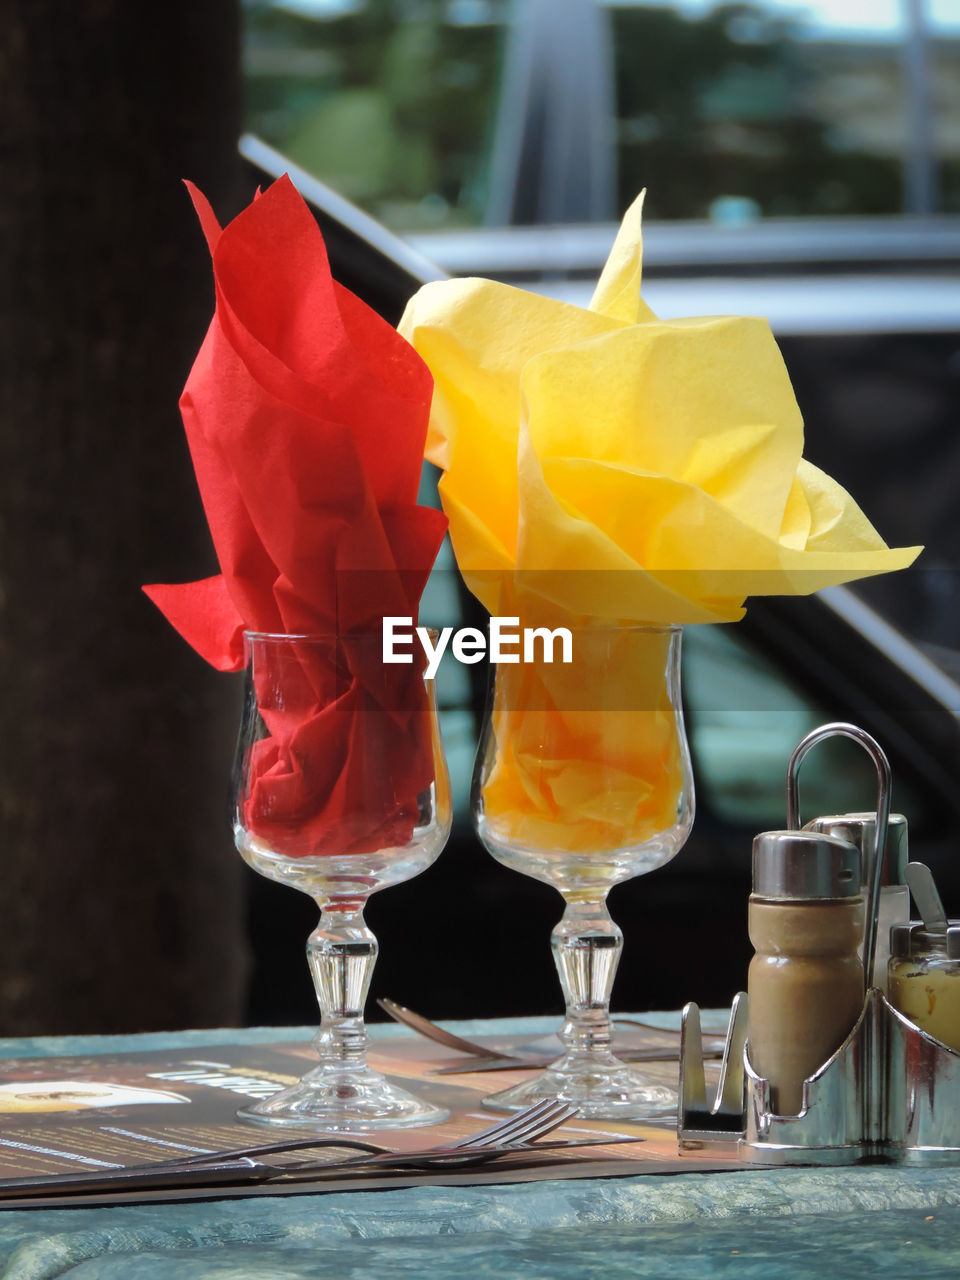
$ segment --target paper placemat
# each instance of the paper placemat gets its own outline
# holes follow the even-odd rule
[[[236,1108],[294,1082],[315,1058],[309,1043],[279,1043],[142,1051],[125,1054],[0,1060],[0,1193],[11,1179],[33,1175],[69,1175],[85,1171],[104,1173],[149,1162],[264,1143],[298,1135],[236,1120]],[[0,1199],[0,1207],[87,1205],[269,1194],[298,1194],[398,1186],[497,1183],[558,1178],[695,1172],[747,1166],[730,1155],[704,1159],[678,1153],[674,1127],[573,1119],[560,1131],[563,1138],[639,1136],[643,1142],[538,1153],[519,1153],[475,1169],[341,1171],[332,1166],[355,1153],[333,1148],[316,1152],[331,1167],[309,1182],[84,1193]],[[481,1106],[483,1096],[529,1076],[527,1072],[505,1071],[436,1076],[430,1072],[461,1057],[418,1037],[412,1036],[374,1042],[369,1054],[370,1065],[451,1111],[448,1121],[428,1127],[356,1135],[400,1152],[454,1142],[495,1122],[496,1116]],[[643,1071],[655,1083],[676,1084],[677,1063],[643,1063]],[[490,1046],[517,1052],[531,1048],[514,1038],[494,1037]],[[629,1043],[651,1045],[661,1042],[655,1032],[636,1031]]]

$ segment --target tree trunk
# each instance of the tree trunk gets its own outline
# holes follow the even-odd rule
[[[181,642],[140,592],[140,583],[197,578],[215,569],[179,421],[177,397],[212,311],[209,263],[180,178],[196,179],[223,213],[237,207],[238,0],[171,0],[147,6],[124,0],[0,0],[0,719],[0,828],[3,922],[0,932],[0,1035],[108,1031],[232,1023],[241,1018],[245,979],[242,868],[231,847],[225,806],[238,678],[215,675]]]

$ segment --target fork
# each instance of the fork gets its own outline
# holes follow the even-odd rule
[[[423,1149],[418,1154],[423,1155],[443,1153],[463,1147],[484,1146],[508,1139],[514,1142],[530,1141],[543,1136],[575,1114],[575,1110],[559,1102],[547,1099],[506,1117],[489,1128],[468,1136],[449,1146]],[[349,1138],[320,1137],[281,1140],[274,1143],[238,1148],[224,1152],[205,1153],[190,1157],[135,1167],[155,1170],[186,1167],[202,1167],[209,1163],[322,1147],[338,1147],[357,1150],[371,1155],[386,1156],[398,1154],[382,1146]],[[555,1120],[561,1108],[568,1113]]]
[[[454,1144],[454,1148],[491,1146],[496,1144],[513,1145],[523,1142],[531,1142],[549,1133],[577,1113],[577,1107],[556,1099],[544,1099],[512,1114],[486,1129],[465,1138]]]
[[[387,998],[379,998],[377,1003],[392,1019],[437,1043],[481,1061],[483,1070],[538,1068],[548,1065],[559,1057],[559,1052],[551,1057],[521,1058],[454,1034],[423,1016]],[[644,1048],[635,1050],[619,1049],[616,1055],[623,1061],[666,1061],[679,1058],[679,1043],[677,1049]],[[614,1022],[638,1027],[667,1035],[680,1034],[672,1029],[657,1027],[633,1019],[615,1018]],[[708,1039],[704,1045],[704,1058],[718,1058],[722,1055],[724,1041],[720,1039]],[[448,1074],[467,1073],[470,1069],[453,1066],[439,1069],[431,1074]]]
[[[488,1047],[456,1035],[439,1026],[423,1016],[387,998],[378,998],[376,1002],[379,1007],[397,1022],[444,1046],[469,1055],[485,1058],[510,1060],[512,1055]]]
[[[0,1198],[30,1195],[110,1192],[130,1188],[143,1190],[177,1186],[201,1186],[216,1183],[261,1183],[296,1175],[311,1176],[321,1172],[360,1169],[370,1166],[404,1167],[424,1163],[457,1164],[492,1159],[509,1151],[528,1149],[525,1145],[543,1137],[576,1114],[576,1108],[555,1100],[544,1100],[456,1143],[408,1152],[396,1152],[377,1145],[346,1138],[333,1138],[320,1135],[166,1161],[126,1167],[109,1173],[95,1172],[64,1175],[45,1175],[6,1180],[0,1187]],[[320,1147],[358,1148],[364,1153],[341,1161],[318,1164],[313,1160],[274,1165],[260,1158],[266,1155]],[[589,1142],[562,1145],[597,1145]]]
[[[482,1164],[508,1154],[542,1152],[594,1146],[608,1146],[645,1141],[640,1135],[603,1135],[595,1138],[544,1142],[537,1141],[577,1114],[577,1108],[558,1100],[545,1099],[477,1134],[469,1135],[453,1144],[407,1152],[384,1150],[375,1155],[362,1155],[330,1164],[317,1165],[313,1160],[272,1165],[260,1160],[252,1162],[262,1174],[257,1181],[292,1182],[305,1179],[315,1180],[320,1173],[331,1172],[338,1175],[342,1170],[362,1172],[379,1167],[391,1169],[413,1168],[430,1169]]]
[[[373,1156],[362,1155],[338,1162],[336,1168],[387,1165],[393,1167],[398,1166],[471,1163],[488,1158],[494,1158],[509,1151],[535,1149],[535,1140],[543,1137],[577,1114],[577,1107],[554,1099],[544,1099],[480,1132],[466,1137],[452,1144],[408,1152],[385,1151]],[[278,1166],[280,1172],[299,1170],[299,1165]]]

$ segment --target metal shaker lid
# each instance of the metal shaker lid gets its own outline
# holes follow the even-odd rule
[[[876,814],[872,812],[858,812],[817,817],[806,824],[803,829],[838,837],[856,846],[861,854],[863,877],[867,877],[875,839]],[[905,885],[905,869],[909,860],[908,847],[908,824],[903,814],[890,813],[888,824],[888,831],[880,882],[882,886]]]
[[[890,955],[896,958],[920,958],[933,955],[945,956],[950,959],[960,959],[960,923],[952,922],[945,931],[928,931],[921,922],[911,921],[892,925],[890,935]]]
[[[760,897],[781,900],[855,898],[861,894],[861,858],[858,850],[853,844],[835,836],[804,831],[771,831],[758,834],[753,841],[753,893]]]

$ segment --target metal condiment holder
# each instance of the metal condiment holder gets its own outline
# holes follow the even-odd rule
[[[698,1150],[720,1144],[754,1163],[839,1165],[854,1163],[877,1153],[879,1136],[874,1134],[867,1100],[873,1093],[870,1080],[877,1005],[883,996],[871,989],[856,1024],[844,1042],[803,1086],[803,1108],[798,1116],[780,1116],[771,1109],[769,1083],[751,1065],[748,1042],[737,1057],[731,1049],[733,1025],[732,1017],[725,1054],[731,1051],[727,1077],[727,1104],[721,1126],[712,1122],[713,1111],[707,1106],[698,1005],[686,1004],[681,1021],[681,1067],[678,1136],[681,1150]],[[748,1004],[747,994],[740,992],[735,1000],[744,1031]],[[739,1111],[729,1103],[732,1096],[739,1096]]]
[[[708,1103],[703,1061],[699,1006],[688,1003],[682,1013],[678,1137],[681,1150],[723,1147],[750,1161],[765,1164],[847,1164],[869,1159],[886,1159],[913,1165],[960,1163],[960,1053],[939,1042],[895,1009],[878,989],[867,988],[860,1016],[842,1044],[803,1085],[801,1113],[784,1117],[772,1111],[769,1082],[753,1068],[747,1036],[747,995],[741,992],[733,1002],[716,1101]],[[891,786],[890,767],[884,752],[871,736],[852,724],[826,724],[805,737],[793,752],[787,770],[787,825],[796,833],[800,818],[797,774],[800,762],[812,747],[830,737],[846,736],[860,743],[871,756],[877,769],[878,791],[875,831],[868,876],[863,970],[870,975],[877,943],[877,921]]]

